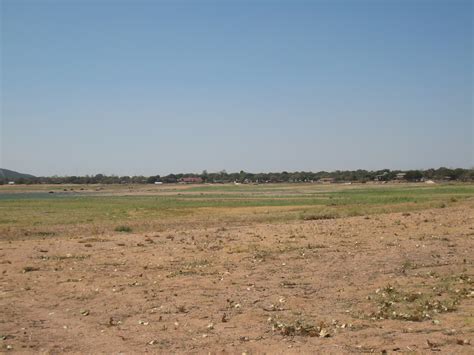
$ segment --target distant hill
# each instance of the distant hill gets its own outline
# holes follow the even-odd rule
[[[0,168],[0,180],[6,180],[11,179],[13,180],[23,178],[35,178],[35,176],[29,174],[25,174],[10,170],[6,169]]]

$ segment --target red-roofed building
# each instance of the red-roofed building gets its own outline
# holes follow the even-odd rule
[[[203,181],[204,180],[200,177],[184,177],[180,179],[179,178],[179,182],[184,183],[190,183],[188,184],[195,183],[202,183]]]

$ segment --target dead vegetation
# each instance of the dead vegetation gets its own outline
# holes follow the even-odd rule
[[[442,278],[433,273],[429,276],[437,278],[436,282],[431,284],[422,291],[406,291],[400,286],[396,286],[388,285],[380,289],[376,290],[374,295],[368,297],[376,303],[378,310],[368,315],[372,319],[377,319],[381,320],[386,319],[412,321],[422,322],[420,321],[434,320],[436,316],[443,313],[456,311],[462,300],[474,296],[474,285],[472,278],[463,273],[458,275],[453,275]]]
[[[281,322],[283,321],[269,319],[272,323],[272,330],[284,336],[304,336],[325,338],[331,336],[328,324],[320,321],[318,325],[314,325],[312,322],[308,322],[302,319],[297,319],[293,321],[289,322]]]

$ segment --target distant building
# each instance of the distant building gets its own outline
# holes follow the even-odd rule
[[[8,185],[13,185],[16,183],[14,181],[10,181],[9,180]]]
[[[155,181],[154,184],[156,185],[160,185],[164,183],[160,181],[159,181]]]
[[[394,180],[399,181],[405,181],[406,179],[406,173],[397,173]]]
[[[326,184],[333,183],[335,182],[335,178],[329,177],[323,177],[325,178],[321,178],[317,181],[320,183]]]
[[[195,183],[202,183],[203,181],[204,180],[200,177],[185,177],[178,180],[181,183],[186,183],[190,184]]]
[[[376,175],[374,179],[374,181],[386,181],[387,179],[388,172],[384,172],[383,174]]]

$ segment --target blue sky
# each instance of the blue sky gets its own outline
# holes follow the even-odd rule
[[[277,171],[355,169],[407,169],[445,166],[469,167],[474,165],[473,123],[473,3],[469,0],[418,0],[210,1],[14,0],[1,0],[1,78],[2,84],[1,167],[39,175],[77,175],[102,173],[124,175],[211,171]]]

